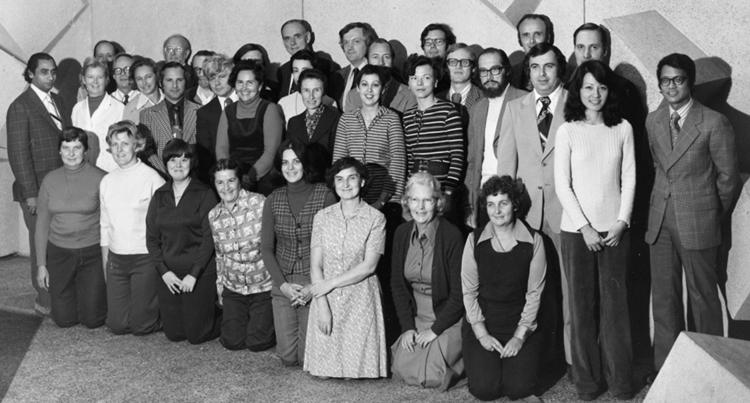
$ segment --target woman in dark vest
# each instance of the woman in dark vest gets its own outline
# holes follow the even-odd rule
[[[323,182],[327,156],[325,148],[316,142],[308,145],[287,140],[281,145],[277,158],[277,166],[287,182],[286,186],[275,190],[266,200],[264,205],[261,238],[261,252],[263,261],[273,280],[272,297],[274,325],[277,344],[276,351],[283,364],[287,366],[302,365],[303,361],[310,299],[310,246],[313,218],[318,211],[336,202],[335,196]]]
[[[243,60],[235,65],[229,77],[229,84],[234,87],[239,100],[226,108],[220,119],[217,130],[216,153],[217,160],[229,158],[240,164],[242,187],[248,190],[268,195],[277,187],[281,185],[281,177],[273,166],[274,159],[283,135],[284,121],[280,106],[260,98],[260,92],[263,87],[263,66],[251,60]]]
[[[542,237],[522,221],[530,207],[523,197],[525,189],[520,179],[494,176],[481,187],[480,204],[486,206],[489,223],[479,225],[466,241],[462,262],[462,289],[467,321],[463,325],[463,353],[470,393],[481,400],[494,400],[504,395],[513,400],[531,396],[536,383],[541,342],[541,336],[534,332],[537,326],[536,319],[544,284],[546,263]]]

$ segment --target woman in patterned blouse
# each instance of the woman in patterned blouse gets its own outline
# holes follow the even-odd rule
[[[310,241],[314,214],[323,208],[336,202],[335,198],[325,184],[321,183],[326,161],[324,159],[327,153],[322,145],[313,143],[306,146],[300,142],[286,141],[281,146],[277,158],[277,165],[287,182],[286,186],[276,190],[269,196],[264,206],[262,232],[262,254],[264,263],[273,280],[272,297],[274,324],[277,342],[276,352],[285,366],[301,365],[303,361],[309,308],[308,303],[312,297],[310,293]]]
[[[223,304],[223,314],[220,341],[224,347],[231,350],[248,349],[252,351],[262,351],[275,346],[275,339],[270,291],[272,286],[271,277],[261,258],[260,247],[261,218],[265,199],[264,195],[247,191],[240,188],[239,165],[232,160],[220,159],[212,170],[215,187],[222,201],[208,213],[216,251],[217,281],[217,288]]]

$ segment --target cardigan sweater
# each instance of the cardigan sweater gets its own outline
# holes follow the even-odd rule
[[[432,294],[433,308],[436,319],[431,328],[435,334],[439,335],[462,318],[464,314],[463,297],[461,287],[461,266],[464,238],[459,230],[445,219],[439,217],[438,227],[436,232],[432,270]],[[395,232],[391,260],[391,282],[392,294],[402,331],[415,329],[416,306],[411,287],[404,275],[404,265],[409,245],[409,238],[415,225],[413,220],[400,225]]]

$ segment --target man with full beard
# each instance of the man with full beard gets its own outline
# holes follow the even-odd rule
[[[469,191],[467,224],[473,227],[477,225],[477,214],[483,214],[486,222],[486,210],[477,206],[479,190],[484,182],[492,176],[497,174],[497,161],[496,148],[501,127],[502,117],[505,111],[507,102],[525,95],[528,91],[517,89],[509,84],[511,72],[510,62],[504,50],[493,48],[487,48],[479,56],[477,60],[477,69],[484,98],[480,99],[469,111],[469,123],[467,135],[467,167],[465,183]]]

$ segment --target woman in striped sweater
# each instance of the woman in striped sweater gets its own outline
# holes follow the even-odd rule
[[[629,252],[629,235],[627,231],[632,209],[635,186],[635,168],[632,126],[620,115],[615,90],[615,76],[608,66],[598,61],[587,61],[579,66],[571,81],[570,94],[565,105],[565,121],[556,132],[555,153],[555,186],[563,211],[561,222],[561,246],[568,283],[572,331],[571,346],[573,379],[581,400],[594,400],[603,390],[605,382],[617,398],[632,399],[632,356],[626,283]]]
[[[433,60],[423,56],[418,56],[410,60],[407,72],[409,79],[409,87],[416,96],[418,105],[404,114],[404,134],[408,168],[411,173],[422,171],[428,172],[438,179],[446,196],[446,216],[450,219],[454,216],[456,200],[453,195],[463,178],[465,169],[465,148],[461,117],[453,103],[436,98],[434,92],[439,80],[440,69]]]

